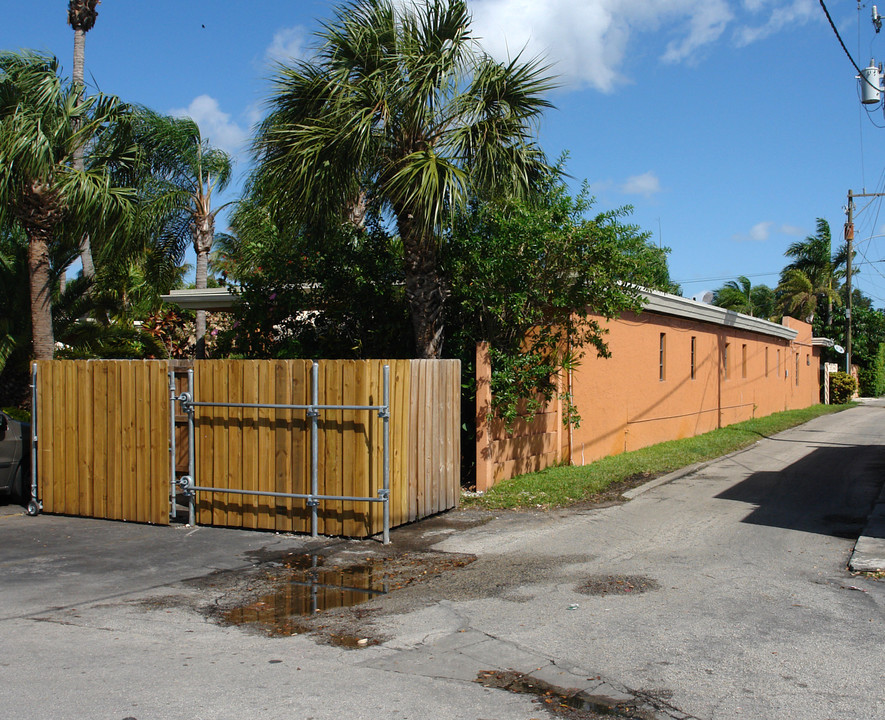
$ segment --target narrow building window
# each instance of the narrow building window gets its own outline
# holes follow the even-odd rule
[[[764,353],[764,368],[765,376],[768,377],[769,373],[769,347],[766,345]]]
[[[692,380],[696,379],[696,342],[697,338],[693,335],[691,338],[691,346],[690,350],[691,356],[690,358],[691,362],[691,368],[690,366]]]
[[[742,362],[741,370],[742,378],[746,379],[747,375],[747,345],[742,343],[741,354],[741,364]]]
[[[728,380],[730,376],[729,367],[730,343],[726,343],[725,345],[723,363],[724,379]]]
[[[799,376],[800,360],[800,356],[798,352],[796,352],[795,383],[798,387],[799,383]]]
[[[660,333],[659,358],[659,380],[665,380],[666,346],[666,333]]]
[[[777,376],[780,377],[781,357],[781,351],[779,348],[777,351],[777,359],[776,368]]]

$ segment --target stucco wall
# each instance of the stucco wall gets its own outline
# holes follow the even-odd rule
[[[733,315],[745,326],[754,324],[735,314],[715,322],[646,311],[640,314],[627,313],[614,321],[601,321],[612,357],[598,359],[592,349],[571,376],[560,381],[569,384],[582,419],[580,427],[563,428],[558,401],[531,424],[521,423],[509,435],[498,421],[488,422],[490,368],[484,346],[477,352],[477,489],[483,490],[506,478],[568,460],[577,466],[607,456],[668,440],[688,437],[750,418],[819,403],[820,357],[812,343],[811,325],[786,317],[783,325],[794,333],[758,322],[762,332],[725,325]],[[663,378],[661,367],[661,339],[664,345]],[[692,340],[694,344],[694,370],[692,374]]]

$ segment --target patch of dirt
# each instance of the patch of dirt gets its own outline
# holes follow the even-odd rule
[[[595,696],[580,690],[561,688],[528,675],[512,671],[482,671],[474,681],[487,687],[507,690],[516,693],[534,695],[536,703],[552,716],[576,720],[606,720],[610,718],[620,718],[634,720],[654,720],[655,714],[650,710],[642,707],[637,703],[616,702],[603,696]]]
[[[575,589],[576,592],[586,595],[627,594],[639,595],[646,592],[660,589],[659,583],[655,580],[646,576],[636,575],[597,575],[589,578]]]
[[[664,472],[656,473],[638,473],[623,480],[611,484],[604,489],[576,503],[571,504],[566,508],[561,509],[579,511],[600,508],[623,504],[628,501],[623,497],[624,493],[662,476]]]

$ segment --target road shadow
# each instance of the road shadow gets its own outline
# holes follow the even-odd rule
[[[885,449],[878,444],[818,448],[795,463],[777,472],[756,472],[743,481],[716,496],[721,499],[741,502],[756,506],[742,522],[851,539],[856,539],[863,530],[867,519],[885,480]]]

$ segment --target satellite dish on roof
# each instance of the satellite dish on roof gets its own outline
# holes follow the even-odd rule
[[[833,346],[833,349],[839,354],[844,354],[845,350],[841,345],[837,344]]]

